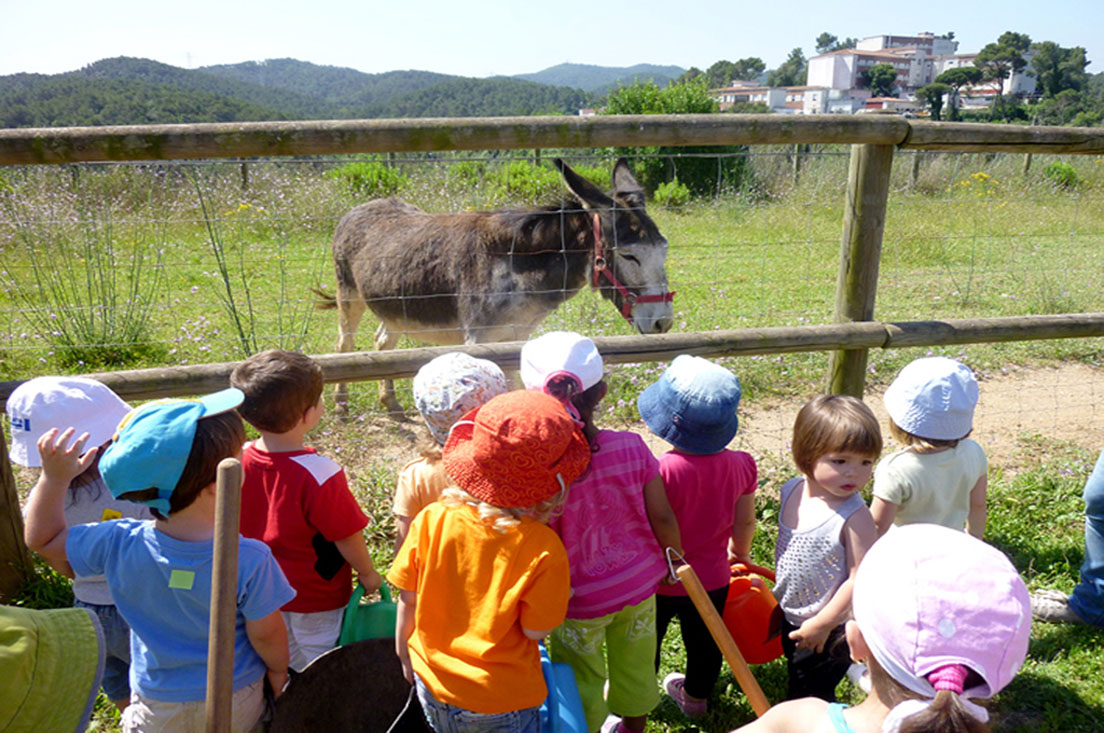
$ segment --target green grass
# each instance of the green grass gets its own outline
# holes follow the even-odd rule
[[[250,189],[242,191],[237,165],[200,165],[194,173],[210,214],[205,221],[194,185],[173,166],[105,166],[74,169],[20,168],[6,170],[2,197],[21,214],[0,219],[0,278],[25,277],[34,250],[69,232],[79,201],[93,201],[100,221],[110,222],[115,237],[157,248],[164,274],[154,298],[150,350],[125,363],[130,367],[204,363],[240,359],[242,338],[219,293],[232,292],[239,307],[247,294],[256,317],[244,322],[258,349],[281,345],[320,354],[334,349],[336,318],[310,309],[312,286],[333,287],[329,242],[336,220],[359,201],[322,175],[326,163],[251,164]],[[885,321],[1103,311],[1104,158],[1069,157],[1087,186],[1058,191],[1040,173],[1051,157],[1037,155],[1030,176],[1021,175],[1022,156],[926,155],[915,187],[910,181],[911,155],[902,155],[894,167],[875,317]],[[819,147],[795,187],[784,150],[763,148],[752,157],[758,183],[755,195],[694,202],[683,209],[652,206],[651,212],[671,245],[668,263],[678,331],[831,323],[842,223],[847,151]],[[1010,555],[1031,587],[1072,588],[1083,551],[1080,491],[1095,456],[1035,434],[1019,439],[1027,468],[1014,474],[992,467],[989,539]],[[1096,731],[1104,711],[1104,636],[1090,629],[1036,626],[1025,671],[991,704],[997,730]],[[380,420],[374,384],[353,385],[349,423],[328,416],[310,437],[313,444],[345,465],[362,505],[376,520],[367,532],[373,557],[382,569],[390,563],[394,527],[388,507],[401,460],[389,447],[410,445],[421,425]],[[930,352],[966,360],[983,378],[1012,365],[1029,366],[1068,360],[1100,365],[1101,338],[870,352],[868,382],[884,385],[907,361]],[[728,357],[720,361],[738,373],[748,402],[777,398],[795,401],[824,388],[826,353]],[[90,371],[89,364],[68,365],[18,301],[0,289],[0,379],[17,379],[45,373]],[[499,187],[481,187],[480,178],[449,176],[446,163],[401,163],[409,182],[400,195],[432,211],[460,210],[508,204]],[[541,329],[572,329],[592,335],[627,335],[632,331],[609,304],[585,291],[547,318]],[[663,364],[612,366],[603,420],[613,427],[636,419],[635,396],[658,376]],[[759,456],[761,481],[754,557],[772,565],[778,487],[794,470],[775,456]],[[750,720],[752,713],[727,671],[715,691],[713,711],[697,728],[726,731]],[[777,702],[785,690],[785,665],[778,661],[755,669],[768,698]],[[653,714],[652,730],[687,730],[691,727],[668,700]],[[683,664],[677,629],[671,628],[660,676]],[[225,257],[225,280],[214,257],[208,224],[216,226]],[[369,316],[361,326],[359,344],[369,349],[374,324]],[[97,713],[97,726],[113,731],[112,709]],[[410,409],[409,380],[399,381],[399,398]],[[60,604],[54,589],[36,591]],[[858,699],[846,681],[844,699]]]

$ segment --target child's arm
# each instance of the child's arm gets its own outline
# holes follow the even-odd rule
[[[261,618],[253,620],[246,619],[245,628],[247,636],[251,644],[266,665],[267,669],[266,674],[272,689],[274,697],[280,697],[288,680],[289,655],[287,631],[281,613],[277,610]]]
[[[683,551],[680,531],[677,520],[669,503],[662,477],[658,475],[646,483],[643,490],[646,513],[654,535],[666,556],[666,548],[672,548],[681,555]]]
[[[382,578],[375,568],[367,548],[362,532],[359,531],[334,543],[344,559],[356,570],[360,584],[364,586],[367,593],[372,593],[379,589],[382,584]]]
[[[877,536],[880,537],[886,533],[893,524],[899,507],[898,505],[874,495],[870,508],[873,519],[876,526]]]
[[[395,514],[396,531],[395,552],[396,556],[406,537],[409,533],[410,527],[413,521],[413,517]]]
[[[82,449],[90,434],[84,433],[70,444],[75,428],[68,428],[59,435],[57,429],[52,429],[38,438],[37,447],[41,458],[42,472],[30,496],[27,506],[24,538],[28,547],[39,554],[56,571],[68,577],[73,577],[73,571],[66,556],[66,542],[68,531],[64,514],[64,495],[72,480],[86,469],[94,461],[97,449],[93,448],[81,455]]]
[[[409,639],[415,630],[415,613],[417,605],[417,592],[400,589],[399,598],[397,605],[395,642],[396,652],[401,664],[404,677],[409,684],[414,684],[413,672],[410,660],[409,649]]]
[[[982,475],[970,492],[970,505],[966,528],[969,533],[979,539],[984,539],[987,520],[987,475]]]
[[[740,497],[735,505],[734,522],[728,548],[729,563],[751,563],[750,553],[756,525],[754,493],[748,493]]]
[[[854,578],[862,558],[877,538],[877,531],[871,513],[864,509],[852,514],[845,523],[841,533],[841,539],[845,547],[849,575],[821,610],[790,634],[790,638],[796,641],[798,648],[814,649],[818,653],[822,652],[829,633],[846,618],[850,610]]]

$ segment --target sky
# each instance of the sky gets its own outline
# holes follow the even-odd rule
[[[715,62],[757,56],[771,69],[782,63],[792,48],[801,47],[807,57],[814,55],[814,39],[824,30],[841,38],[954,31],[960,52],[975,52],[1007,30],[1026,33],[1034,40],[1087,48],[1090,73],[1104,72],[1104,0],[922,0],[908,3],[813,0],[677,0],[595,1],[565,0],[543,3],[526,0],[283,0],[188,0],[182,3],[159,0],[52,0],[47,3],[0,0],[0,76],[23,72],[49,74],[75,70],[100,59],[121,56],[145,58],[184,68],[286,58],[374,73],[411,69],[474,77],[533,73],[564,62],[620,67],[644,63],[705,69]]]

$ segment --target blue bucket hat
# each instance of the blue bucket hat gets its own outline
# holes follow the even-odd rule
[[[153,401],[131,411],[119,424],[114,440],[104,453],[98,467],[110,492],[117,498],[128,492],[156,488],[158,497],[140,502],[168,515],[170,511],[169,499],[180,480],[192,448],[198,420],[235,409],[242,403],[244,396],[241,390],[231,388],[196,399],[170,399]]]
[[[638,397],[637,404],[640,415],[652,432],[678,449],[692,454],[712,454],[723,450],[737,433],[738,425],[737,409],[741,395],[741,389],[737,378],[732,372],[704,358],[684,354],[676,357],[658,381],[647,388]]]

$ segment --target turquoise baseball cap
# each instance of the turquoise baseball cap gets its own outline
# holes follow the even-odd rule
[[[157,497],[140,502],[168,515],[170,511],[169,499],[180,480],[195,438],[196,424],[199,420],[233,410],[242,403],[245,394],[239,389],[230,388],[196,399],[167,399],[150,402],[132,411],[120,422],[113,441],[101,458],[99,469],[110,492],[117,498],[126,493],[153,488],[157,490]]]

